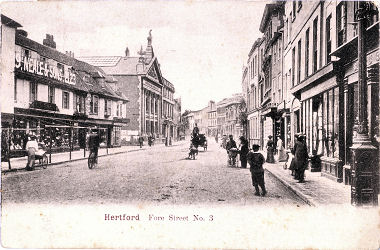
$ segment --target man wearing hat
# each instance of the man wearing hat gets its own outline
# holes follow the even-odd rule
[[[252,184],[255,188],[255,195],[258,196],[260,195],[259,189],[259,185],[262,191],[262,196],[265,196],[267,192],[265,187],[264,176],[264,172],[263,165],[265,161],[264,156],[259,152],[258,151],[260,147],[259,145],[255,144],[252,145],[253,153],[251,150],[247,155],[247,160],[250,166],[251,177],[252,179]]]
[[[35,155],[36,151],[38,151],[38,144],[36,140],[36,136],[34,135],[30,135],[29,138],[30,138],[26,145],[26,149],[28,153],[28,160],[27,164],[26,169],[29,170],[29,171],[34,169]]]
[[[229,141],[227,143],[226,147],[227,153],[229,157],[229,164],[235,165],[236,158],[232,158],[232,154],[231,154],[230,150],[233,148],[237,149],[237,146],[235,141],[234,140],[232,135],[229,135]]]
[[[294,161],[295,179],[299,180],[300,183],[304,182],[304,173],[307,166],[308,160],[308,151],[305,140],[305,136],[301,134],[299,134],[296,142],[293,148],[292,152],[294,156]]]

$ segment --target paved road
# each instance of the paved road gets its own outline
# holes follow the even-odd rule
[[[169,147],[154,147],[139,151],[99,158],[99,167],[89,170],[86,161],[80,161],[49,167],[45,170],[39,169],[32,172],[20,172],[2,174],[2,203],[14,203],[71,204],[147,204],[208,204],[212,203],[242,205],[304,205],[303,201],[286,188],[281,183],[266,172],[265,176],[268,193],[266,197],[260,197],[254,196],[248,169],[230,168],[226,166],[226,152],[211,141],[207,152],[200,152],[196,160],[187,160],[188,143]]]

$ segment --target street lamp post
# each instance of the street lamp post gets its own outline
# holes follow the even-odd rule
[[[367,81],[366,43],[366,36],[367,18],[369,14],[368,2],[360,1],[357,13],[358,25],[358,88],[358,115],[355,126],[356,128],[356,133],[353,139],[353,144],[351,148],[352,152],[352,163],[353,161],[352,172],[351,199],[351,204],[358,206],[374,206],[378,205],[378,182],[377,177],[378,167],[378,163],[376,155],[376,147],[372,145],[371,138],[369,137],[367,104],[368,100]]]

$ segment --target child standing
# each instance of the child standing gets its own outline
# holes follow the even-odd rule
[[[250,170],[252,179],[252,184],[255,188],[255,195],[258,196],[260,195],[259,189],[259,185],[262,191],[262,196],[265,196],[267,192],[265,188],[264,177],[264,172],[263,165],[265,161],[264,156],[260,153],[258,151],[260,147],[259,145],[255,144],[252,145],[253,153],[251,150],[247,155],[247,160],[250,166]]]

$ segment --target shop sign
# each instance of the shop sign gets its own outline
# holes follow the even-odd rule
[[[76,75],[71,72],[67,72],[63,73],[57,66],[47,64],[47,63],[34,58],[22,57],[20,53],[16,53],[15,58],[15,68],[20,70],[49,78],[60,81],[64,83],[75,85],[76,81]]]

